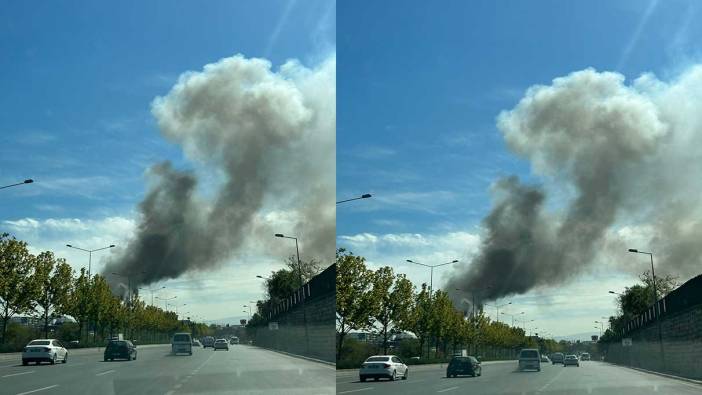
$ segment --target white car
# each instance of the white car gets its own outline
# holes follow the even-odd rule
[[[43,361],[49,362],[54,365],[58,360],[66,364],[68,356],[68,351],[58,339],[36,339],[27,344],[22,353],[22,364],[26,365],[30,362],[34,362],[38,364]]]
[[[228,351],[229,349],[229,344],[226,339],[218,339],[214,342],[213,346],[213,350],[215,351],[218,349],[224,349]]]
[[[404,380],[408,378],[409,370],[407,366],[399,357],[392,355],[381,355],[377,356],[372,356],[366,359],[359,371],[359,377],[361,382],[365,382],[367,378],[372,378],[377,381],[381,378],[387,378],[393,381],[400,377]]]

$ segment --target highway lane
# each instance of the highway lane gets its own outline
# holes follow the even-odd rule
[[[668,395],[702,394],[702,386],[696,384],[595,361],[582,361],[580,367],[564,367],[560,365],[543,364],[541,372],[520,372],[516,370],[517,361],[483,363],[482,377],[445,378],[445,366],[410,366],[410,375],[409,380],[392,382],[382,380],[378,382],[373,381],[362,383],[358,380],[358,371],[337,371],[337,395],[350,394],[369,395],[376,394],[429,395],[433,394],[448,395],[468,394],[505,395],[555,394],[590,395],[645,395],[649,394]]]
[[[137,361],[125,361],[103,362],[101,352],[78,355],[70,355],[68,364],[22,366],[19,360],[14,364],[5,360],[0,366],[0,394],[48,394],[52,393],[75,394],[163,394],[167,395],[194,394],[333,394],[335,390],[333,366],[293,357],[246,345],[232,345],[229,351],[214,351],[210,349],[194,348],[194,355],[170,355],[170,345],[153,347],[139,347]]]

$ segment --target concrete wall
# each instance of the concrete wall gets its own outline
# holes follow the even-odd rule
[[[628,347],[622,346],[621,342],[610,344],[606,352],[605,360],[610,362],[652,370],[670,373],[689,378],[702,379],[702,305],[696,305],[682,311],[666,316],[661,320],[662,350],[657,323],[653,322],[645,327],[629,332],[626,336],[632,339],[632,346]]]
[[[335,295],[332,293],[299,305],[287,312],[276,317],[272,321],[278,323],[278,330],[272,330],[267,327],[259,327],[255,329],[254,345],[283,351],[315,358],[335,363]],[[305,312],[307,324],[307,338],[305,334]]]

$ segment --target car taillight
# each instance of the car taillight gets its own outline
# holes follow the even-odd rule
[[[386,369],[391,367],[391,365],[387,363],[386,362],[383,366],[385,367],[383,368],[387,368]]]

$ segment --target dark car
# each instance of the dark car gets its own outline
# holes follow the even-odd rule
[[[446,373],[446,377],[456,377],[459,375],[481,376],[481,366],[480,362],[475,357],[471,356],[454,356],[450,361]]]
[[[137,352],[136,347],[133,343],[127,340],[111,340],[107,345],[104,352],[104,361],[112,360],[117,359],[136,360],[137,356]]]
[[[559,352],[560,353],[555,353],[551,355],[551,361],[554,365],[557,363],[563,364],[564,362],[565,357],[564,354]]]

